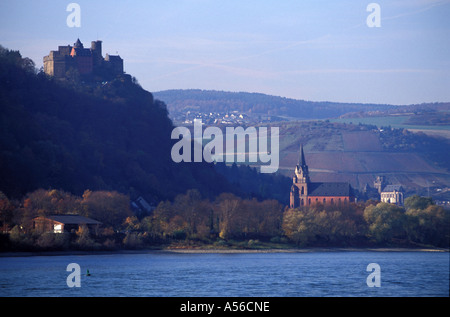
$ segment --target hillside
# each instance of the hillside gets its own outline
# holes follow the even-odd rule
[[[11,198],[18,198],[38,188],[51,188],[60,189],[79,195],[86,190],[115,190],[128,195],[133,199],[141,195],[153,204],[163,199],[171,199],[191,188],[196,188],[205,196],[216,195],[224,191],[233,191],[227,181],[216,172],[213,165],[204,163],[190,164],[175,164],[171,159],[170,153],[173,142],[170,137],[173,126],[164,103],[153,98],[151,94],[132,81],[130,76],[119,77],[107,83],[85,85],[80,82],[62,82],[35,71],[33,61],[21,57],[19,52],[0,48],[0,190]]]
[[[335,123],[323,121],[307,121],[303,122],[294,122],[274,123],[280,130],[280,169],[285,175],[290,176],[298,159],[298,144],[304,144],[306,159],[309,166],[312,179],[319,181],[349,181],[354,188],[362,191],[365,185],[373,186],[373,182],[376,176],[384,175],[391,184],[401,184],[406,187],[409,195],[419,193],[425,196],[431,195],[437,200],[448,200],[450,196],[450,163],[447,156],[450,151],[450,141],[444,138],[432,137],[422,133],[414,133],[404,129],[395,129],[387,127],[379,130],[376,126]]]
[[[273,118],[269,121],[308,119],[322,119],[342,117],[352,118],[358,117],[388,115],[401,113],[446,111],[450,110],[450,103],[436,103],[400,106],[380,104],[343,103],[322,101],[318,102],[299,100],[257,93],[239,92],[230,92],[206,90],[167,90],[154,93],[155,97],[166,102],[171,117],[176,121],[184,121],[187,112],[196,113],[230,113],[234,111],[251,117],[252,121],[260,121],[268,116]]]
[[[205,90],[168,90],[166,91],[154,92],[155,97],[165,101],[172,116],[176,116],[177,113],[189,111],[208,112],[225,112],[238,111],[246,114],[276,116],[288,118],[307,119],[321,119],[334,117],[338,117],[350,112],[367,111],[384,111],[397,108],[395,106],[387,105],[365,104],[340,103],[328,102],[315,102],[302,100],[298,100],[256,93],[240,92],[229,92]]]
[[[195,90],[170,90],[154,93],[159,98],[163,99],[167,104],[170,115],[175,121],[186,124],[188,116],[200,118],[208,125],[226,126],[231,125],[271,125],[280,127],[280,172],[290,178],[298,158],[298,148],[300,143],[304,143],[312,176],[316,181],[349,181],[353,187],[362,191],[366,184],[371,185],[376,176],[385,175],[389,182],[403,184],[410,194],[419,193],[426,196],[430,194],[438,200],[450,200],[450,167],[447,155],[450,151],[448,112],[450,108],[450,103],[434,103],[402,106],[367,104],[352,104],[325,102],[313,102],[283,98],[261,94]],[[227,123],[208,120],[213,112],[235,118],[234,122],[229,119]],[[324,121],[316,120],[332,117],[341,117]],[[262,120],[262,116],[268,116],[272,120]]]
[[[1,48],[0,56],[0,190],[12,198],[19,198],[39,188],[57,188],[80,196],[86,190],[116,190],[134,199],[141,196],[155,205],[162,200],[171,199],[190,189],[198,189],[204,197],[213,197],[225,192],[262,199],[275,198],[286,205],[290,186],[290,178],[298,156],[298,145],[303,142],[313,178],[318,181],[349,181],[356,189],[361,189],[366,183],[370,185],[377,174],[387,175],[389,181],[403,183],[411,191],[426,194],[429,187],[434,198],[447,199],[450,185],[448,154],[450,150],[449,141],[410,132],[404,129],[384,129],[382,133],[376,126],[316,121],[271,123],[280,127],[280,171],[283,175],[262,175],[246,167],[229,167],[204,163],[177,164],[172,161],[170,151],[175,141],[170,136],[174,126],[169,118],[165,102],[173,105],[173,98],[160,92],[153,95],[143,89],[129,76],[119,77],[107,83],[91,84],[58,81],[36,72],[33,62],[14,51]],[[204,110],[210,105],[221,105],[216,96],[222,96],[221,110],[234,109],[231,104],[240,104],[242,109],[251,113],[260,107],[260,111],[280,108],[280,114],[298,101],[259,94],[194,91],[176,91],[179,102],[185,93],[202,100],[204,109],[194,103],[194,99],[186,97],[185,103]],[[313,106],[309,113],[325,116],[324,108],[333,106],[339,113],[354,109],[357,105],[326,103],[311,103],[302,101],[304,107]],[[429,122],[437,122],[437,115],[428,115]],[[394,107],[381,105],[382,110]]]

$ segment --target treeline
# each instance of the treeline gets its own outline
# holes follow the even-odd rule
[[[91,250],[154,247],[177,241],[193,241],[205,243],[211,243],[233,239],[242,240],[256,238],[267,240],[281,235],[281,221],[284,206],[275,200],[259,201],[255,199],[243,199],[230,193],[221,194],[213,200],[203,198],[198,190],[190,190],[171,201],[162,201],[150,215],[137,216],[130,208],[130,201],[128,196],[112,191],[85,191],[81,197],[59,190],[46,190],[40,189],[26,195],[21,201],[9,200],[7,196],[0,192],[0,222],[3,234],[0,245],[2,250],[45,250],[84,249]],[[88,227],[81,227],[73,232],[60,233],[42,232],[33,227],[33,219],[38,216],[63,215],[69,214],[81,215],[102,222],[99,232],[89,232]]]
[[[137,217],[130,208],[128,196],[116,192],[100,191],[87,191],[80,197],[62,191],[41,189],[26,195],[21,201],[12,201],[0,192],[0,216],[3,233],[0,242],[1,250],[66,250],[70,249],[101,250],[155,248],[176,244],[185,247],[196,245],[204,246],[253,248],[267,245],[280,247],[347,246],[361,247],[368,246],[424,246],[449,247],[450,211],[436,205],[428,198],[413,196],[406,199],[404,208],[390,204],[371,201],[340,206],[318,205],[296,209],[289,209],[275,200],[244,199],[229,193],[224,193],[212,199],[202,197],[198,190],[189,190],[184,194],[179,195],[172,201],[163,201],[149,214]],[[56,214],[76,214],[86,216],[102,222],[101,230],[91,233],[84,225],[72,232],[61,233],[39,232],[31,226],[33,217]]]
[[[124,239],[121,233],[122,225],[127,218],[133,216],[130,206],[130,200],[128,196],[114,191],[94,191],[86,190],[81,197],[59,190],[46,190],[40,189],[26,195],[20,200],[10,200],[4,193],[0,192],[0,218],[1,230],[0,249],[5,250],[52,250],[83,249],[87,250],[98,249],[109,249],[121,246],[116,242]],[[73,232],[56,233],[50,232],[42,232],[33,227],[33,218],[38,217],[47,217],[53,215],[80,215],[100,221],[102,225],[98,233],[90,232],[86,226],[82,226],[77,230]]]
[[[419,125],[440,126],[444,126],[449,125],[450,119],[450,115],[449,113],[444,111],[440,112],[436,111],[434,111],[419,113],[409,117],[405,124],[414,125]],[[450,104],[447,104],[447,108],[446,110],[448,111],[448,108],[450,108]]]
[[[396,129],[389,127],[382,127],[383,132],[380,132],[380,140],[385,150],[399,152],[405,151],[418,153],[423,156],[426,160],[445,168],[450,171],[450,160],[448,160],[448,154],[450,151],[450,140],[442,137],[432,137],[422,132],[413,133],[406,129],[400,128],[401,129]]]
[[[356,204],[351,204],[343,208],[337,209],[330,206],[322,206],[318,205],[300,210],[287,210],[283,216],[283,232],[290,240],[301,246],[319,245],[323,246],[338,245],[369,245],[380,246],[403,245],[409,246],[416,245],[428,245],[448,248],[450,241],[450,211],[434,204],[431,198],[426,198],[415,195],[405,199],[405,208],[387,203],[372,201]]]

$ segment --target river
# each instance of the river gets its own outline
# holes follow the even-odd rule
[[[0,297],[60,297],[114,297],[118,296],[135,297],[315,297],[341,296],[348,297],[359,296],[393,297],[425,296],[434,297],[449,296],[449,252],[389,252],[360,251],[356,252],[302,252],[280,253],[212,253],[200,254],[161,252],[146,252],[134,254],[109,254],[7,257],[0,257]],[[80,267],[80,274],[67,268],[70,263],[74,263]],[[370,267],[371,262],[375,264],[377,270]],[[72,283],[79,280],[79,287]]]

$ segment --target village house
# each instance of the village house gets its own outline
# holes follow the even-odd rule
[[[89,218],[78,215],[51,215],[45,217],[41,216],[33,218],[33,229],[40,233],[47,232],[60,233],[77,231],[81,226],[86,225],[91,233],[97,234],[99,228],[101,224],[99,221]]]

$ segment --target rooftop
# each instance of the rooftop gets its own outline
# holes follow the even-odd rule
[[[403,187],[400,185],[388,185],[385,187],[384,188],[382,192],[386,192],[403,191]]]
[[[80,225],[82,224],[91,225],[102,224],[99,221],[89,218],[78,215],[51,215],[44,218],[46,218],[58,222],[65,224],[76,224]]]
[[[323,183],[315,182],[310,183],[309,191],[308,195],[311,196],[352,196],[350,184],[346,183],[336,182]]]

